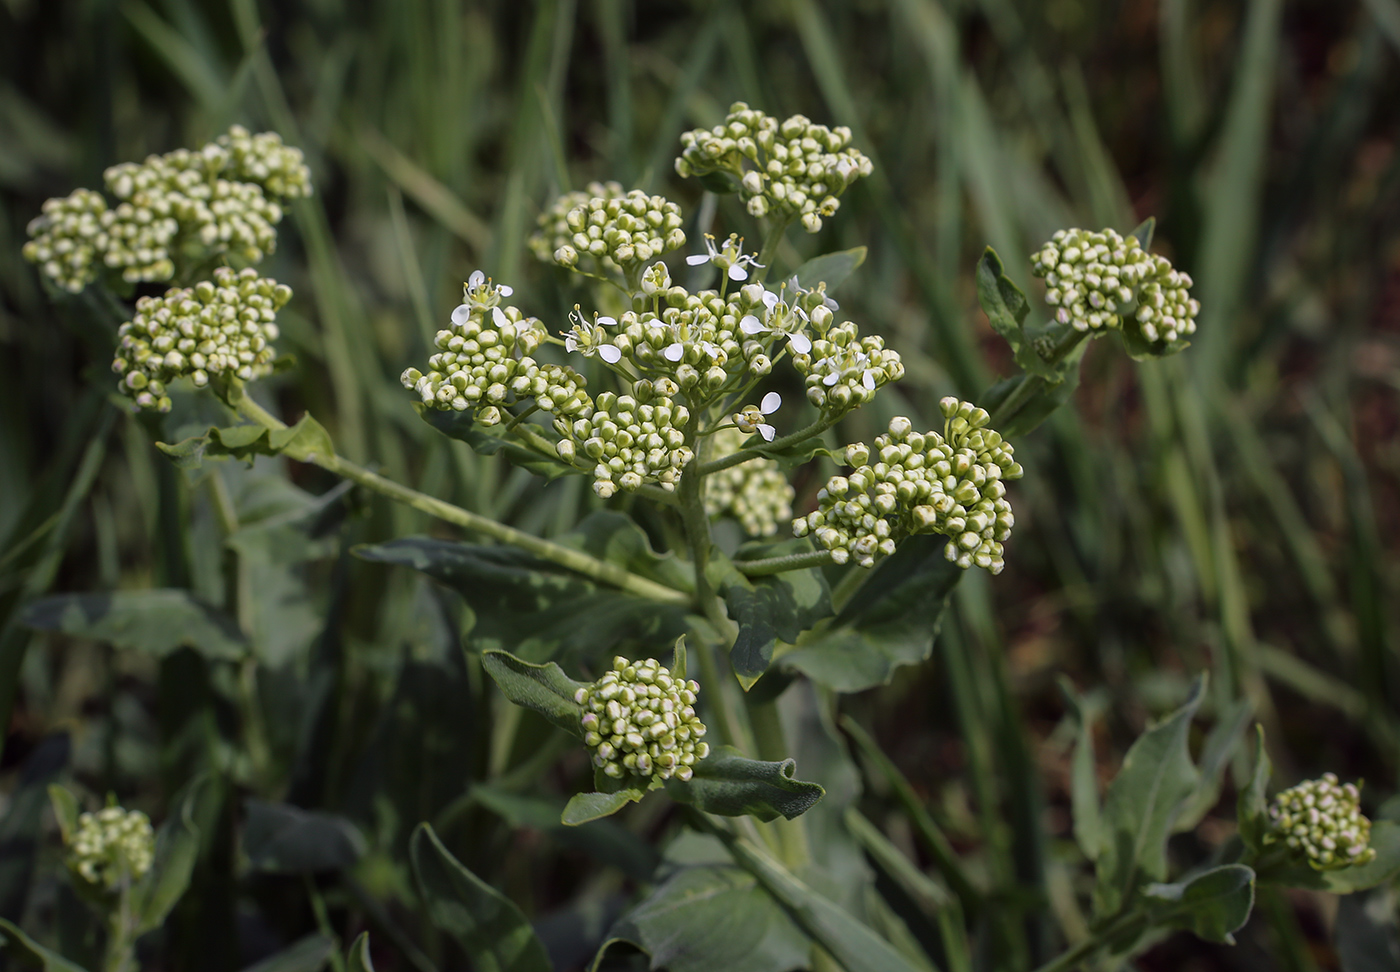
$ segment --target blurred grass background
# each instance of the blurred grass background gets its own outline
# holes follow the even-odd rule
[[[464,505],[548,534],[567,528],[595,500],[575,477],[550,486],[436,435],[414,415],[396,378],[424,349],[475,267],[515,286],[517,303],[557,327],[580,294],[523,247],[538,213],[559,191],[604,178],[670,195],[694,218],[701,196],[670,169],[680,130],[718,122],[732,100],[850,128],[877,166],[816,239],[793,233],[781,265],[830,249],[869,245],[870,260],[839,294],[843,311],[902,352],[909,376],[845,428],[846,442],[870,435],[894,413],[930,416],[945,393],[973,398],[1012,365],[977,308],[970,269],[988,243],[1029,290],[1027,254],[1059,227],[1130,227],[1154,214],[1158,248],[1194,276],[1203,307],[1196,344],[1175,360],[1135,365],[1107,340],[1091,348],[1074,404],[1019,445],[1028,473],[1012,494],[1019,522],[1001,578],[968,575],[931,663],[844,704],[879,737],[960,848],[972,852],[1007,827],[1017,873],[1065,900],[1067,737],[1056,676],[1064,674],[1096,704],[1104,778],[1145,722],[1181,698],[1192,673],[1211,668],[1216,721],[1250,710],[1265,724],[1281,785],[1328,770],[1366,779],[1371,804],[1400,790],[1400,668],[1396,638],[1400,519],[1400,3],[1395,0],[766,0],[713,2],[364,0],[2,0],[0,21],[0,693],[15,696],[0,772],[9,781],[50,732],[67,728],[95,749],[82,766],[96,789],[136,792],[179,781],[160,740],[162,680],[153,669],[72,642],[51,646],[13,624],[15,607],[44,592],[195,584],[201,503],[150,444],[192,419],[134,419],[109,405],[111,332],[93,295],[51,298],[18,252],[43,199],[99,183],[106,165],[209,140],[233,122],[276,131],[308,153],[318,194],[293,208],[267,272],[295,288],[281,343],[301,364],[274,384],[284,412],[313,411],[346,454]],[[363,564],[300,567],[299,583],[349,599],[343,726],[379,711],[409,623],[425,624],[416,581]],[[1257,968],[1265,948],[1298,969],[1336,967],[1326,942],[1327,904],[1303,895],[1266,901],[1238,951],[1175,939],[1142,962],[1148,968]],[[429,528],[416,514],[373,505],[353,529],[358,541]],[[545,906],[560,895],[518,862],[506,887]],[[1209,815],[1194,840],[1222,841],[1231,830]],[[715,227],[743,229],[738,209],[721,199]],[[313,493],[332,485],[300,467],[291,475]],[[799,503],[816,492],[812,472],[799,480]]]

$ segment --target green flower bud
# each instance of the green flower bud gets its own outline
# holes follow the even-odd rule
[[[589,746],[595,768],[610,777],[619,779],[627,775],[645,778],[690,780],[695,764],[709,756],[709,745],[702,740],[707,730],[694,711],[699,684],[676,677],[652,658],[634,662],[618,655],[613,661],[613,668],[594,683],[578,690],[574,699],[583,709],[581,720],[585,744]]]
[[[82,813],[76,827],[68,837],[67,865],[75,876],[92,888],[106,892],[116,891],[137,881],[151,868],[154,856],[154,833],[148,817],[140,811],[128,811],[118,806],[109,806],[95,813]]]
[[[1264,837],[1265,844],[1282,843],[1317,870],[1330,870],[1368,863],[1376,856],[1376,850],[1368,845],[1372,822],[1360,812],[1359,784],[1339,784],[1336,774],[1326,773],[1322,778],[1303,782],[1278,794],[1268,808],[1269,828]]]
[[[707,477],[705,501],[706,512],[713,519],[728,516],[738,521],[750,537],[766,537],[776,533],[780,522],[792,519],[791,505],[796,493],[781,472],[777,462],[760,458],[727,468]],[[738,452],[746,436],[739,429],[724,429],[711,436],[712,458],[721,458]]]

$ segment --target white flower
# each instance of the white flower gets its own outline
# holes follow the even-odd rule
[[[566,351],[582,353],[586,356],[591,356],[595,353],[607,363],[616,364],[621,360],[622,354],[621,350],[611,343],[604,327],[616,326],[616,319],[606,316],[596,316],[593,323],[588,323],[577,306],[569,316],[573,326],[565,338]]]
[[[767,392],[759,406],[747,405],[743,411],[734,415],[733,422],[742,431],[748,433],[758,432],[767,442],[773,442],[777,431],[774,426],[763,421],[764,418],[776,412],[781,405],[781,396],[776,392]]]
[[[811,340],[802,330],[808,322],[808,315],[799,305],[790,307],[778,295],[766,290],[761,298],[766,308],[763,321],[753,314],[745,315],[740,322],[740,330],[745,334],[751,336],[762,333],[778,332],[787,335],[790,349],[794,354],[808,354],[812,347]]]
[[[686,256],[687,265],[696,266],[711,262],[727,272],[729,279],[737,282],[748,279],[748,272],[744,267],[751,266],[761,270],[764,266],[757,263],[755,256],[742,254],[742,239],[732,233],[722,246],[717,249],[712,235],[705,234],[706,253]]]

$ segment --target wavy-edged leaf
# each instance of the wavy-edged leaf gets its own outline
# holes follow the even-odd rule
[[[250,645],[231,618],[183,589],[159,589],[142,591],[120,591],[111,593],[65,594],[42,598],[29,604],[20,615],[22,623],[37,630],[54,631],[111,643],[114,647],[165,655],[181,647],[191,647],[208,658],[235,659],[246,655]]]
[[[1248,921],[1254,902],[1255,872],[1243,864],[1228,864],[1208,870],[1180,882],[1169,884],[1150,884],[1142,891],[1150,903],[1150,913],[1155,923],[1190,931],[1202,939],[1216,943],[1234,944],[1233,934]]]
[[[60,955],[40,945],[27,936],[23,931],[6,919],[0,918],[0,954],[13,956],[39,967],[45,972],[87,972],[83,968]]]
[[[781,816],[792,819],[804,813],[817,803],[826,791],[818,784],[796,779],[796,762],[791,759],[773,762],[748,759],[729,747],[718,747],[709,757],[695,764],[692,779],[685,782],[673,777],[665,783],[667,794],[679,802],[691,805],[702,811],[727,816],[751,815],[766,822]]]
[[[581,723],[583,711],[574,695],[587,684],[571,680],[556,663],[535,664],[522,660],[503,650],[491,650],[482,654],[483,667],[510,701],[538,712],[559,727],[581,739],[584,734]]]
[[[675,972],[709,972],[718,968],[730,972],[781,972],[806,967],[811,942],[753,876],[734,866],[709,866],[682,867],[613,925],[592,966],[597,969],[609,947],[619,941],[630,942],[651,956],[651,968],[665,968]]]
[[[545,949],[519,908],[509,899],[464,867],[445,847],[429,825],[421,824],[414,832],[410,845],[411,866],[428,916],[435,925],[458,943],[481,972],[551,972],[551,965]]]
[[[746,691],[768,670],[778,640],[792,645],[801,634],[832,613],[829,587],[820,569],[814,567],[751,579],[734,572],[722,591],[730,616],[739,626],[738,636],[730,653],[731,665]],[[758,559],[810,552],[814,549],[808,539],[768,544],[746,544],[739,553],[740,559]]]
[[[241,845],[254,870],[282,874],[306,874],[346,869],[354,865],[365,852],[365,841],[359,831],[349,820],[333,814],[304,810],[293,806],[250,799],[245,803],[247,816]]]
[[[825,283],[827,292],[833,292],[858,268],[863,264],[867,256],[868,249],[865,245],[845,250],[832,252],[814,257],[801,265],[793,274],[804,289],[813,289],[820,283]]]
[[[1110,785],[1103,808],[1100,851],[1096,861],[1095,914],[1115,915],[1139,882],[1163,880],[1167,872],[1166,843],[1178,811],[1199,783],[1199,775],[1191,760],[1187,743],[1191,721],[1203,697],[1207,679],[1204,673],[1198,677],[1186,702],[1160,723],[1144,732],[1129,749],[1117,776]]]
[[[1261,863],[1260,880],[1281,885],[1340,894],[1347,894],[1375,887],[1390,880],[1400,873],[1400,823],[1387,820],[1373,822],[1370,838],[1370,846],[1377,851],[1375,858],[1367,864],[1323,871],[1315,870],[1306,863],[1287,863],[1265,869]]]
[[[520,442],[507,439],[484,431],[475,424],[473,411],[469,409],[461,412],[430,408],[416,401],[413,406],[422,420],[446,436],[467,443],[477,454],[490,455],[501,453],[513,464],[542,477],[548,481],[572,474],[583,474],[583,471],[554,456],[545,456]],[[547,435],[542,426],[537,430]]]
[[[261,425],[249,424],[227,427],[210,426],[204,434],[188,438],[173,444],[157,442],[156,447],[171,459],[178,468],[190,470],[199,468],[205,460],[222,460],[233,458],[251,464],[256,456],[284,454],[299,461],[312,461],[316,458],[334,457],[334,446],[327,430],[308,412],[296,424],[279,429],[270,429]]]

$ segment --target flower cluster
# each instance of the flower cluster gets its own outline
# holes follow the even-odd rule
[[[130,282],[170,280],[176,273],[176,261],[183,256],[199,262],[215,254],[229,254],[254,264],[275,248],[276,230],[283,214],[279,201],[310,194],[309,172],[298,149],[284,145],[275,133],[253,135],[236,125],[226,135],[196,151],[182,149],[149,157],[142,163],[123,163],[109,168],[103,176],[107,190],[118,202],[111,208],[101,194],[81,188],[66,198],[49,199],[27,229],[31,237],[23,254],[65,290],[80,292],[104,267]]]
[[[576,388],[564,388],[565,376],[545,371],[530,356],[549,335],[537,318],[527,318],[514,306],[502,306],[502,299],[513,294],[511,287],[493,284],[481,271],[475,271],[464,286],[464,302],[452,311],[450,328],[438,331],[434,342],[438,351],[429,358],[427,374],[410,367],[401,376],[402,385],[417,392],[426,406],[443,410],[477,409],[476,420],[487,427],[501,422],[500,407],[520,398],[543,395],[563,410],[582,394],[581,379]]]
[[[798,218],[809,233],[819,232],[823,220],[838,211],[840,194],[855,181],[872,173],[871,160],[850,145],[852,132],[843,126],[832,129],[814,123],[800,114],[782,121],[736,101],[722,125],[686,132],[681,136],[682,152],[674,166],[681,177],[726,173],[739,180],[739,192],[750,213],[758,218],[772,213],[784,219]]]
[[[1342,785],[1335,774],[1326,773],[1321,779],[1306,781],[1278,794],[1269,807],[1270,830],[1265,837],[1266,844],[1282,841],[1292,850],[1303,852],[1313,869],[1329,870],[1367,863],[1377,855],[1369,845],[1371,821],[1360,812],[1358,785],[1349,783]]]
[[[574,700],[583,707],[582,726],[586,745],[592,750],[593,764],[606,776],[617,779],[627,774],[644,778],[690,780],[694,764],[709,755],[709,745],[701,740],[707,731],[693,708],[699,688],[697,681],[674,677],[654,659],[633,662],[620,655],[613,660],[614,667],[593,684],[579,689]]]
[[[1173,269],[1171,263],[1163,257],[1147,253],[1135,236],[1123,237],[1110,228],[1099,232],[1074,229],[1058,231],[1032,258],[1032,273],[1047,280],[1046,302],[1056,308],[1056,320],[1082,332],[1129,328],[1137,332],[1146,342],[1174,346],[1195,332],[1199,303],[1189,295],[1191,276]]]
[[[528,241],[529,248],[537,259],[546,263],[558,263],[556,256],[564,246],[573,246],[574,230],[569,227],[568,214],[578,207],[585,206],[593,199],[621,200],[626,194],[619,182],[610,181],[605,183],[590,182],[583,191],[576,190],[562,194],[537,217],[537,230]],[[599,273],[606,268],[587,252],[580,254],[574,249],[578,256],[574,266],[586,272]]]
[[[554,261],[565,267],[576,268],[582,256],[587,254],[608,270],[620,269],[625,273],[684,245],[686,240],[679,206],[660,196],[650,196],[639,190],[633,190],[620,197],[592,196],[566,213],[565,223],[571,234],[567,242],[554,250]]]
[[[140,811],[128,811],[118,806],[109,806],[95,813],[82,813],[69,840],[68,866],[76,875],[89,884],[108,891],[116,890],[123,883],[138,880],[151,868],[154,856],[154,833],[148,817]]]
[[[904,368],[900,355],[894,350],[885,348],[883,338],[879,336],[860,337],[857,325],[849,321],[829,329],[814,342],[808,352],[793,354],[794,367],[804,376],[808,399],[829,418],[837,417],[872,400],[880,387],[903,377]]]
[[[791,505],[796,493],[774,460],[759,458],[711,474],[706,480],[705,509],[710,518],[729,516],[739,522],[747,535],[754,537],[771,536],[777,532],[779,523],[792,519]],[[738,428],[725,428],[711,438],[711,458],[718,459],[737,453],[746,437]]]
[[[609,391],[599,395],[593,405],[571,421],[562,416],[555,419],[555,427],[563,437],[555,446],[561,458],[580,467],[592,466],[594,492],[609,499],[619,487],[630,492],[649,482],[659,484],[666,491],[674,491],[684,467],[694,456],[683,432],[691,417],[687,408],[672,401],[678,390],[674,382],[663,377],[654,381],[643,379],[633,383],[631,393],[619,396]]]
[[[161,297],[144,297],[137,301],[135,317],[118,329],[119,342],[112,368],[122,377],[118,387],[141,407],[168,411],[172,405],[166,389],[175,379],[189,375],[197,388],[206,385],[212,376],[235,376],[246,381],[270,372],[276,354],[270,343],[279,337],[275,316],[291,297],[291,289],[248,268],[238,273],[228,268],[216,268],[213,281],[203,281],[191,288],[171,288]]]
[[[860,442],[846,448],[846,463],[857,468],[849,476],[834,476],[818,494],[819,509],[792,522],[795,536],[813,535],[840,565],[852,559],[866,568],[895,551],[897,544],[911,534],[940,534],[950,537],[944,556],[965,569],[975,564],[998,574],[1004,566],[1002,543],[1009,538],[1014,521],[1002,481],[1020,478],[1023,468],[1014,460],[1012,447],[995,431],[984,428],[989,418],[984,410],[950,397],[940,403],[946,420],[944,432],[914,433],[909,418],[897,417],[890,422],[888,433],[876,438],[873,452]]]

